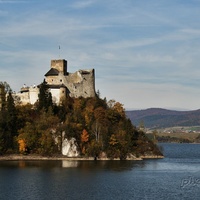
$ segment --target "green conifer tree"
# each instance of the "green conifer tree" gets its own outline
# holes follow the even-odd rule
[[[38,110],[42,110],[43,109],[47,112],[49,107],[53,107],[52,95],[51,94],[49,91],[49,89],[46,81],[44,79],[43,83],[40,84],[40,86],[38,98],[39,99],[38,106]]]

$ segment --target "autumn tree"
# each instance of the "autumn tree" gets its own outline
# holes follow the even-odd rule
[[[26,146],[28,152],[32,153],[36,153],[39,151],[37,151],[40,145],[39,144],[40,135],[38,131],[37,130],[36,126],[36,122],[31,122],[33,123],[27,122],[26,122],[25,126],[19,130],[19,134],[17,140],[18,140],[19,148],[20,150],[21,143],[23,140],[24,146]]]
[[[88,132],[84,129],[82,132],[81,137],[81,151],[84,155],[86,152],[86,146],[89,140],[89,136]]]
[[[26,144],[24,140],[23,139],[19,139],[21,140],[18,140],[19,148],[19,152],[23,154],[26,152]]]
[[[58,136],[59,138],[59,131],[58,133],[59,127],[59,121],[58,117],[53,115],[53,113],[51,109],[49,109],[48,112],[42,111],[40,115],[35,121],[31,123],[27,122],[24,128],[22,128],[19,132],[18,141],[23,140],[24,140],[26,147],[32,152],[38,153],[44,155],[50,155],[57,152],[59,148],[58,147],[55,141]]]
[[[120,158],[122,160],[126,159],[126,158],[130,152],[131,154],[130,147],[130,137],[125,131],[121,130],[119,130],[116,134],[112,134],[110,138],[109,145],[110,145],[108,149],[108,157],[113,158]]]

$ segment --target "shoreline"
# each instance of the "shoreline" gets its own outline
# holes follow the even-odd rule
[[[60,160],[63,161],[84,161],[95,160],[94,158],[95,157],[66,157],[62,156],[58,157],[49,156],[51,157],[46,156],[34,155],[21,155],[16,154],[12,155],[4,155],[0,156],[0,161],[22,161],[20,160],[27,161],[49,161],[47,160],[52,161]],[[128,158],[125,160],[137,160],[152,159],[161,159],[165,157],[163,156],[158,156],[154,155],[152,156],[141,156],[137,158],[136,157],[132,158]],[[120,160],[119,158],[115,159],[103,158],[97,158],[96,160],[99,161],[119,160]]]

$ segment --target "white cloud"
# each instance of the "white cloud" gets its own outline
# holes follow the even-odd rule
[[[198,68],[200,49],[199,27],[192,24],[200,18],[189,18],[187,23],[183,23],[181,16],[185,13],[181,13],[179,7],[175,16],[176,3],[175,8],[170,7],[175,4],[171,1],[166,6],[162,6],[163,2],[154,1],[150,3],[117,0],[115,1],[90,1],[71,1],[67,2],[63,1],[62,9],[58,6],[54,9],[54,2],[51,2],[52,6],[45,6],[44,0],[41,7],[39,0],[31,9],[26,3],[23,13],[16,10],[12,15],[11,9],[0,11],[0,15],[6,15],[1,19],[0,28],[0,69],[1,79],[6,78],[11,85],[16,91],[24,83],[28,84],[39,83],[43,80],[43,76],[49,68],[50,60],[58,58],[60,54],[61,58],[68,59],[69,71],[72,72],[81,68],[96,68],[96,73],[97,87],[103,95],[113,98],[125,104],[126,108],[145,108],[150,106],[175,107],[195,107],[198,103],[194,97],[195,93],[198,93],[198,81],[200,70]],[[0,3],[11,2],[17,1],[1,1]],[[61,46],[60,52],[57,47]],[[192,12],[188,8],[187,12]],[[192,25],[188,25],[190,20]],[[193,102],[191,106],[189,102]]]

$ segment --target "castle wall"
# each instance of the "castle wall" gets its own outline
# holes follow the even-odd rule
[[[29,90],[29,92],[30,104],[32,104],[36,103],[37,99],[38,101],[39,88],[35,87],[31,87]]]
[[[29,92],[25,92],[21,93],[17,93],[13,95],[13,98],[17,100],[17,102],[16,103],[21,105],[25,105],[30,103],[30,101]]]
[[[31,87],[29,88],[25,91],[17,93],[12,95],[14,99],[16,104],[24,105],[28,104],[32,104],[32,105],[37,102],[38,98],[39,90],[39,88],[35,87]]]
[[[63,79],[66,79],[64,78],[66,77],[61,74],[57,75],[59,76],[47,76],[45,79],[49,86],[50,85],[59,85],[63,83]]]
[[[65,87],[61,87],[60,90],[60,95],[59,93],[60,97],[60,101],[64,100],[66,98],[67,94],[67,89]]]
[[[70,92],[70,96],[75,98],[82,97],[86,98],[89,97],[94,97],[95,95],[95,86],[94,69],[90,70],[79,70],[79,71],[68,75],[65,80],[65,84],[69,90]]]
[[[52,99],[54,103],[59,104],[60,100],[60,89],[58,88],[51,88],[50,91],[52,95]]]

